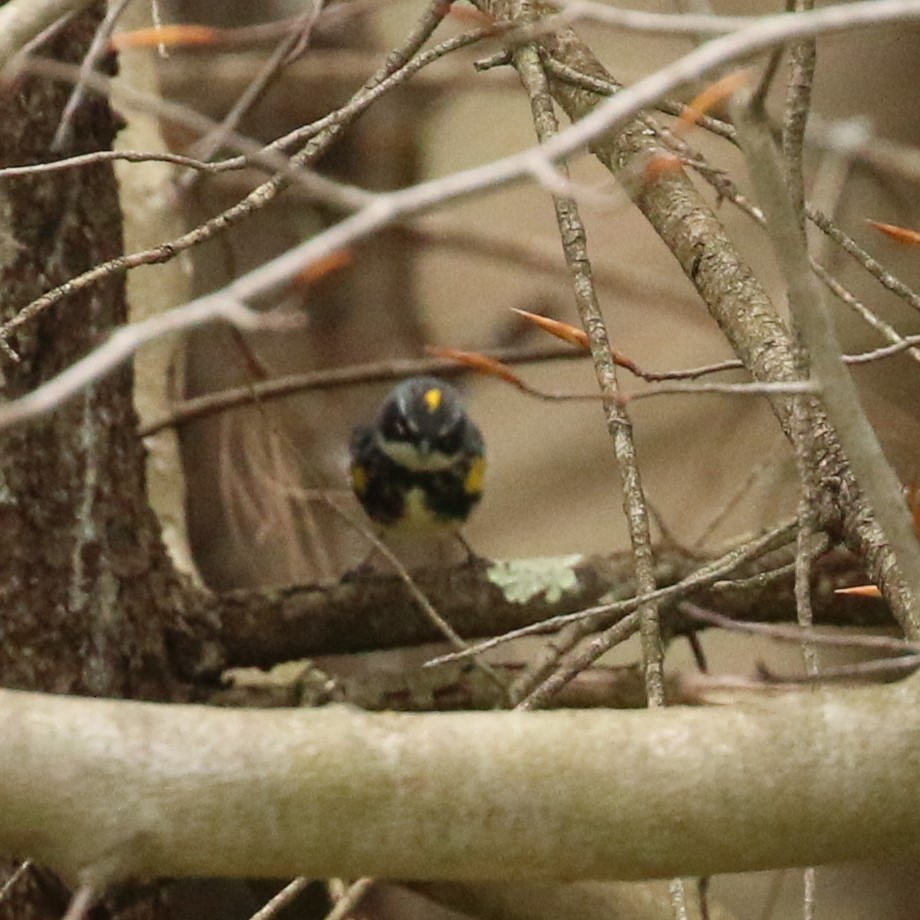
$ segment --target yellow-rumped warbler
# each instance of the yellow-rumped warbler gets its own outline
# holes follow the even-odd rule
[[[414,530],[441,526],[456,530],[466,519],[481,496],[485,471],[484,444],[480,431],[465,412],[458,392],[451,386],[433,377],[421,376],[404,380],[388,394],[371,425],[355,428],[350,443],[352,487],[369,518],[385,527]]]

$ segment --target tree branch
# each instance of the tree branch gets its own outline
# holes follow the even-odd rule
[[[44,30],[62,17],[76,13],[91,4],[92,0],[11,0],[0,9],[0,67],[4,67],[14,55]]]
[[[592,151],[619,180],[677,260],[734,349],[757,381],[790,382],[798,378],[794,341],[771,302],[768,293],[741,256],[723,226],[682,171],[646,176],[647,164],[662,153],[662,143],[648,130],[649,118],[635,118],[617,131],[599,137],[591,131],[612,109],[619,96],[636,95],[637,86],[609,99],[564,80],[551,82],[553,95],[575,125],[544,146],[545,153],[575,132],[592,136]],[[876,523],[871,508],[849,466],[832,425],[823,411],[814,418],[814,452],[819,459],[820,501],[816,514],[819,525],[833,534],[840,530],[865,564],[871,579],[883,590],[906,633],[915,635],[920,596],[911,590],[885,537]],[[568,29],[540,38],[546,55],[578,71],[609,82],[608,72],[574,33]],[[717,55],[719,47],[736,41],[749,30],[744,30],[708,43],[673,65],[640,82],[643,89],[694,60]],[[794,435],[793,397],[775,395],[770,402],[786,435]],[[751,46],[767,47],[766,35],[785,25],[775,19],[763,20],[746,35]],[[498,20],[509,19],[514,9],[509,0],[479,0],[478,7]],[[784,19],[811,23],[816,13],[800,13]],[[885,0],[873,6],[877,13]],[[907,5],[897,7],[904,14]]]
[[[97,890],[114,880],[140,876],[326,877],[432,879],[642,878],[715,874],[854,859],[909,858],[920,854],[918,734],[920,730],[920,685],[915,677],[901,684],[853,691],[817,692],[749,705],[625,712],[466,713],[426,715],[360,714],[348,709],[243,711],[70,698],[0,691],[0,763],[0,854],[30,856]]]
[[[214,680],[225,668],[246,666],[270,667],[280,662],[326,654],[350,653],[441,642],[443,637],[418,608],[402,581],[394,575],[374,574],[330,584],[234,591],[218,595],[202,592],[190,615],[168,627],[171,648],[180,672],[197,681]],[[634,561],[627,551],[608,557],[569,557],[489,563],[414,573],[417,585],[461,637],[471,639],[502,634],[590,608],[612,592],[629,599],[635,592]],[[779,576],[753,584],[748,579],[791,562],[790,552],[768,555],[753,561],[741,558],[715,570],[711,579],[700,579],[697,573],[719,561],[661,546],[655,550],[655,580],[661,590],[687,579],[687,587],[673,591],[663,607],[668,636],[688,628],[675,611],[677,602],[689,597],[738,620],[766,622],[795,622],[796,612],[791,569],[780,568]],[[851,555],[837,550],[815,562],[812,586],[816,623],[858,626],[891,625],[891,614],[883,601],[836,596],[833,589],[865,580]],[[595,624],[624,618],[636,603],[619,604],[608,616],[594,614]],[[558,623],[534,632],[560,628]]]
[[[598,96],[579,89],[584,117],[541,148],[522,151],[497,161],[394,192],[375,194],[374,203],[231,283],[228,287],[179,308],[199,310],[209,299],[223,297],[244,301],[273,294],[310,266],[386,226],[462,198],[545,173],[549,163],[569,156],[685,82],[704,75],[714,68],[746,58],[757,51],[782,44],[788,39],[893,22],[920,19],[920,0],[869,0],[797,15],[764,17],[750,26],[710,42],[600,105]],[[0,429],[46,410],[44,404],[25,406],[14,400],[0,408]],[[251,212],[247,201],[264,203],[276,194],[269,181],[236,206],[213,220],[223,222]],[[740,262],[743,272],[735,279],[740,286],[735,299],[749,292],[753,298],[749,306],[757,322],[764,323],[762,291],[747,288],[749,269]],[[586,47],[582,46],[589,72],[608,81],[608,75]],[[142,264],[171,257],[172,250],[162,246],[161,251],[136,254]],[[305,165],[320,144],[320,139],[292,159],[294,167]],[[87,381],[75,378],[60,390],[59,401],[69,397]],[[696,272],[702,265],[691,250],[687,255],[685,270]],[[674,212],[671,233],[676,233],[685,215],[683,211]],[[102,362],[92,380],[110,370],[109,363]],[[66,292],[58,288],[45,297],[57,300]],[[371,102],[373,90],[361,94],[360,104]],[[500,4],[479,0],[487,12]],[[129,261],[118,260],[119,270],[129,267]],[[769,365],[769,353],[758,357]],[[780,374],[764,380],[785,379]],[[283,185],[283,175],[275,179]]]

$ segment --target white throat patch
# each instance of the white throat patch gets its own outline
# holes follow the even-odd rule
[[[425,455],[420,453],[413,445],[404,442],[386,441],[381,440],[380,447],[389,458],[402,467],[417,472],[431,472],[449,469],[457,462],[459,455],[448,455],[435,451]]]

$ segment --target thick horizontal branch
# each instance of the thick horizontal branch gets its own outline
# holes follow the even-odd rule
[[[333,583],[280,588],[273,590],[242,590],[203,597],[199,611],[184,623],[184,632],[175,639],[183,672],[201,676],[235,666],[271,666],[281,661],[326,654],[351,653],[437,642],[445,638],[414,600],[403,581],[397,575],[367,574]],[[526,626],[560,613],[571,613],[593,604],[617,579],[603,559],[573,556],[520,562],[516,591],[512,576],[503,575],[503,564],[480,563],[414,573],[414,580],[424,595],[462,637],[479,637]]]
[[[217,595],[203,594],[195,611],[171,634],[179,670],[193,679],[207,679],[230,667],[249,666],[269,667],[283,661],[328,654],[361,652],[441,641],[443,636],[416,604],[403,582],[396,575],[372,574],[326,585],[294,586],[272,590],[241,590]],[[627,552],[607,557],[576,556],[478,564],[418,572],[415,583],[458,634],[467,639],[498,635],[591,607],[613,591],[618,598],[629,598],[634,592],[632,557]],[[790,570],[764,585],[686,590],[663,608],[670,631],[682,630],[672,602],[685,596],[737,619],[765,622],[796,621],[792,574]],[[883,601],[835,596],[834,588],[862,579],[853,557],[842,551],[829,553],[815,567],[813,590],[816,623],[853,626],[892,625],[891,615]],[[660,548],[656,555],[656,582],[661,588],[679,582],[712,561],[680,550]],[[737,566],[731,578],[749,578],[790,560],[776,554]]]
[[[425,714],[364,714],[345,707],[297,710],[240,710],[70,698],[0,691],[0,855],[30,857],[94,888],[125,877],[363,877],[429,879],[641,878],[704,875],[860,859],[908,858],[920,855],[920,747],[920,685],[914,677],[899,685],[835,692],[817,691],[749,705],[628,712],[590,711]]]

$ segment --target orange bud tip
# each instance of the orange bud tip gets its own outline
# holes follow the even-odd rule
[[[867,222],[874,228],[878,230],[897,242],[905,243],[909,245],[920,246],[920,232],[897,226],[879,222],[867,218]]]
[[[478,353],[439,346],[427,346],[426,351],[431,355],[453,361],[480,373],[497,377],[520,388],[524,388],[523,380],[506,365],[501,362]]]
[[[882,596],[880,589],[874,585],[865,585],[861,586],[855,586],[846,588],[836,589],[834,593],[840,595],[878,598]]]
[[[560,339],[587,351],[590,347],[586,333],[574,326],[537,314],[517,308],[510,308],[523,318],[537,326],[544,331]]]
[[[110,50],[120,51],[128,49],[185,46],[209,46],[218,42],[221,31],[207,26],[190,24],[184,25],[177,24],[139,29],[115,34],[109,41]]]
[[[688,128],[696,124],[699,120],[716,106],[732,96],[734,92],[748,81],[751,73],[750,68],[745,68],[731,72],[708,86],[700,93],[683,109],[679,121],[682,127]]]

